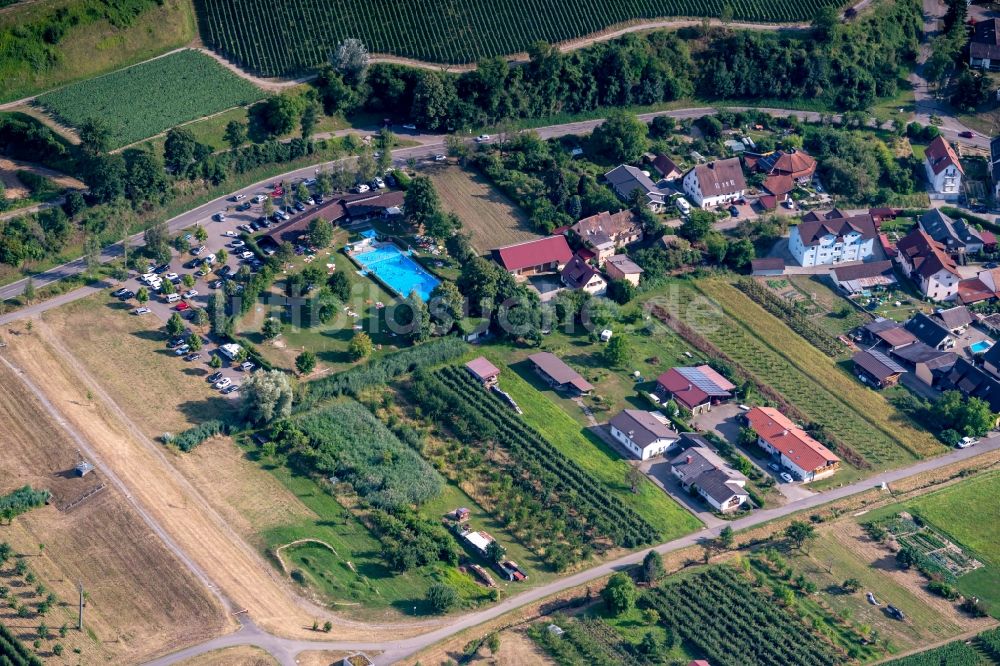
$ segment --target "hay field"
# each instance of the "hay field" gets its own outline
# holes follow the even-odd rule
[[[32,571],[62,602],[43,619],[53,630],[65,623],[73,625],[76,617],[76,581],[82,581],[89,597],[85,614],[85,634],[71,630],[65,638],[56,639],[67,648],[62,658],[47,654],[52,663],[139,663],[149,657],[208,639],[224,631],[227,621],[219,603],[169,551],[138,514],[99,471],[81,479],[67,473],[78,462],[77,445],[12,371],[0,364],[0,430],[4,452],[0,459],[0,492],[27,484],[52,490],[54,501],[48,506],[31,511],[0,530],[0,539],[8,541],[18,553],[23,553]],[[17,632],[35,631],[43,618],[18,618],[5,604],[0,619]],[[60,509],[103,484],[107,487],[67,511]],[[3,574],[11,574],[12,564],[2,568]],[[71,648],[80,648],[81,655],[75,655]]]
[[[480,253],[486,253],[495,248],[542,237],[532,229],[526,214],[505,195],[497,190],[480,174],[455,166],[437,167],[429,167],[429,174],[441,199],[443,208],[461,219],[464,232],[470,234],[473,247]]]

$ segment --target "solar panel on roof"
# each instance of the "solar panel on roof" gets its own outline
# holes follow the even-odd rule
[[[722,389],[711,379],[702,374],[697,368],[689,367],[677,368],[678,373],[693,384],[697,388],[711,396],[724,396],[730,394]]]

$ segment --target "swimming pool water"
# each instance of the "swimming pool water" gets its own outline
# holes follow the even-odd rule
[[[990,349],[991,343],[984,341],[978,341],[970,346],[969,349],[974,353],[983,353]]]
[[[414,289],[423,301],[429,301],[431,292],[441,282],[411,258],[403,253],[393,244],[384,244],[370,251],[354,255],[354,259],[360,263],[365,269],[375,274],[401,296],[406,298]]]

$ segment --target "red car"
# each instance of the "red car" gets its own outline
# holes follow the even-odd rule
[[[274,189],[271,194],[272,197],[279,197],[283,196],[284,193],[283,188],[278,188]]]
[[[968,138],[970,139],[975,137],[974,132],[970,131],[966,131],[960,132],[959,136],[963,138]]]
[[[183,301],[181,301],[175,306],[175,310],[179,311],[183,311],[188,309],[190,307],[187,302]]]

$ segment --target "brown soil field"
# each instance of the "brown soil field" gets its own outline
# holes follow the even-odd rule
[[[486,253],[495,248],[542,237],[532,229],[526,214],[510,199],[491,185],[482,175],[453,165],[443,167],[436,165],[427,169],[445,210],[458,216],[462,220],[463,231],[469,233],[472,246],[480,253]]]
[[[236,646],[211,652],[180,662],[177,666],[277,666],[277,660],[264,650],[253,646]],[[303,666],[300,659],[299,664]]]
[[[58,597],[60,603],[45,617],[19,618],[6,603],[0,611],[0,620],[30,644],[42,620],[54,631],[64,624],[75,627],[78,595],[76,584],[81,581],[87,594],[84,634],[70,628],[66,636],[43,642],[43,657],[52,663],[137,663],[155,655],[208,639],[222,632],[227,622],[222,607],[159,539],[115,487],[108,483],[99,470],[81,479],[70,471],[79,460],[76,444],[14,373],[0,364],[0,429],[3,451],[0,461],[0,493],[26,484],[53,491],[53,501],[47,506],[30,511],[0,529],[0,539],[11,544],[42,583]],[[13,562],[0,568],[0,583],[13,589],[23,603],[41,600],[14,573]],[[106,486],[66,511],[62,509],[100,486]],[[66,647],[61,659],[50,653],[55,642]]]
[[[59,172],[33,164],[2,157],[0,161],[0,181],[5,187],[5,198],[10,199],[18,199],[26,196],[30,193],[16,175],[16,171],[23,170],[35,173],[49,178],[62,188],[84,189],[85,185],[80,180]]]

